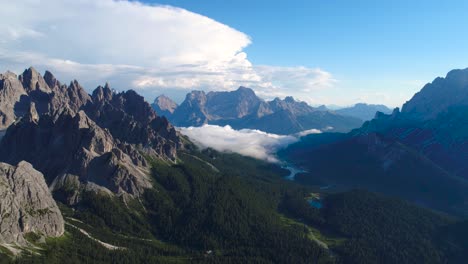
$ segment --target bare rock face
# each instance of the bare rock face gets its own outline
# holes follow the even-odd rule
[[[47,84],[43,77],[37,72],[37,70],[32,67],[30,67],[30,68],[24,71],[19,77],[19,79],[28,93],[35,91],[40,91],[46,93],[50,93],[52,92],[50,88]]]
[[[9,244],[26,245],[25,234],[32,232],[49,237],[57,237],[63,235],[64,231],[64,222],[61,213],[46,184],[43,175],[32,167],[32,165],[24,161],[20,161],[16,167],[5,163],[0,163],[0,244],[8,243]]]
[[[445,78],[438,77],[431,83],[424,86],[421,91],[415,94],[412,99],[407,102],[403,105],[402,112],[413,116],[423,120],[427,120],[436,118],[438,114],[445,112],[451,107],[458,106],[468,106],[468,69],[462,70],[453,70],[449,72]]]
[[[25,115],[29,108],[31,102],[35,104],[35,108],[39,115],[46,114],[52,114],[62,112],[65,107],[75,113],[79,111],[84,105],[91,103],[91,98],[75,79],[69,86],[63,85],[47,70],[43,77],[32,67],[27,69],[18,77],[14,74],[10,72],[4,74],[0,74],[0,130],[5,129],[16,120]]]
[[[18,78],[15,74],[8,72],[0,75],[0,131],[4,130],[17,120],[28,115],[32,118],[30,105],[34,104],[33,108],[37,113],[35,119],[42,115],[47,115],[53,118],[49,121],[54,122],[64,113],[75,116],[81,109],[102,128],[108,129],[113,138],[126,143],[140,145],[145,148],[152,148],[151,152],[166,160],[176,161],[176,150],[182,146],[179,135],[169,122],[163,117],[159,117],[143,97],[133,91],[129,91],[116,94],[107,83],[104,87],[98,87],[91,97],[75,79],[68,86],[60,83],[51,72],[46,71],[43,77],[33,67],[26,69]]]
[[[186,99],[184,101],[175,111],[172,116],[172,121],[179,126],[200,126],[204,124],[207,124],[210,119],[210,117],[206,110],[206,106],[207,99],[206,94],[202,91],[193,91],[186,95]]]
[[[113,92],[107,84],[105,87],[98,87],[93,93],[92,97],[93,103],[83,108],[87,115],[97,123],[101,127],[109,130],[114,138],[126,143],[152,148],[159,157],[175,161],[177,149],[182,146],[178,133],[165,117],[158,116],[152,107],[145,101],[143,97],[131,90],[120,93]]]
[[[153,157],[175,162],[177,157],[177,150],[183,147],[180,136],[166,118],[158,116],[154,110],[142,97],[133,91],[117,93],[110,88],[109,84],[96,88],[91,97],[75,79],[68,86],[59,82],[49,70],[42,76],[32,67],[23,72],[19,77],[9,72],[0,75],[0,161],[10,164],[16,164],[22,161],[29,162],[44,175],[46,181],[55,195],[59,195],[61,201],[71,204],[79,203],[82,191],[97,191],[120,195],[140,196],[146,188],[151,188],[150,167],[142,153]]]
[[[207,97],[206,108],[208,113],[215,119],[233,119],[246,117],[256,113],[258,108],[262,101],[261,99],[256,96],[253,90],[245,87],[240,86],[237,90],[229,92],[208,92]]]
[[[177,109],[178,105],[173,100],[168,97],[164,95],[162,95],[157,97],[152,105],[153,109],[157,112],[156,113],[162,116],[165,116],[169,118],[174,112]]]
[[[18,80],[16,75],[10,72],[4,74],[0,74],[0,130],[5,129],[16,120],[15,108],[20,101],[22,97],[26,97],[27,94],[20,81]]]
[[[77,191],[83,188],[87,188],[87,184],[95,184],[118,194],[126,193],[138,196],[147,188],[152,186],[148,175],[149,169],[145,159],[141,155],[133,146],[115,140],[109,131],[100,127],[82,111],[76,113],[65,111],[57,117],[42,115],[38,120],[34,116],[33,109],[18,122],[9,127],[0,145],[0,160],[13,164],[24,159],[31,163],[39,170],[44,173],[46,179],[54,190],[67,187],[63,184],[68,182],[67,178],[78,180]],[[77,198],[72,200],[77,203]]]

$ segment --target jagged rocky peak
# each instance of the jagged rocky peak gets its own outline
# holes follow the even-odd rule
[[[270,107],[274,112],[279,111],[288,111],[294,114],[295,115],[301,115],[308,114],[315,111],[315,109],[307,104],[306,102],[298,101],[297,101],[291,96],[286,96],[283,101],[278,97],[268,103]]]
[[[256,95],[253,89],[247,87],[241,86],[235,91],[235,92],[249,96],[256,96]]]
[[[15,244],[19,246],[26,246],[27,242],[24,235],[33,232],[48,237],[57,237],[63,235],[64,231],[64,221],[60,211],[50,192],[42,174],[38,171],[34,169],[32,165],[22,160],[15,166],[0,162],[0,210],[1,214],[0,221],[0,245],[5,244]]]
[[[438,114],[445,112],[451,107],[464,106],[468,106],[468,68],[461,70],[453,70],[449,72],[445,78],[438,77],[431,83],[427,84],[407,102],[403,105],[402,112],[424,120],[432,119],[436,118]]]
[[[132,90],[127,90],[126,92],[120,93],[116,96],[116,102],[117,106],[122,108],[125,112],[134,117],[134,118],[143,122],[148,121],[150,122],[157,117],[157,115],[154,110],[145,100],[143,96],[139,95],[136,91]]]
[[[50,71],[46,70],[43,78],[44,78],[45,81],[50,88],[60,87],[61,85],[61,84],[56,78]]]
[[[17,78],[16,74],[9,72],[0,75],[0,131],[5,129],[16,120],[17,116],[15,112],[18,102],[23,98],[27,96],[27,94],[23,87],[21,82]]]
[[[156,112],[161,115],[166,115],[166,116],[174,113],[178,106],[178,104],[168,97],[164,95],[159,95],[154,101],[153,105],[152,105]]]
[[[58,118],[54,119],[48,115],[41,116],[38,122],[34,122],[30,119],[24,119],[14,124],[8,129],[4,139],[0,143],[0,160],[13,164],[24,159],[33,164],[39,171],[43,172],[52,189],[56,190],[67,189],[67,183],[75,182],[73,192],[62,201],[71,204],[76,203],[79,199],[80,190],[95,190],[118,194],[141,195],[145,189],[152,186],[149,176],[149,167],[144,158],[134,146],[115,140],[109,131],[100,127],[82,111],[76,113],[64,111]]]
[[[52,91],[44,79],[41,75],[35,68],[31,67],[27,69],[19,76],[19,79],[28,93],[35,91],[39,91],[47,93],[51,93]]]
[[[252,89],[240,86],[237,90],[232,91],[210,92],[206,95],[206,112],[210,114],[212,119],[233,119],[240,118],[254,114],[257,112],[259,105],[264,101],[257,97]]]
[[[67,92],[65,96],[63,96],[63,100],[67,102],[64,103],[67,104],[70,108],[71,109],[76,112],[84,106],[92,102],[92,99],[82,86],[81,86],[77,80],[73,80],[70,84],[67,90]]]
[[[19,77],[16,74],[8,70],[4,73],[0,73],[0,79],[16,79]]]
[[[181,141],[178,134],[169,122],[163,117],[159,117],[154,110],[144,99],[144,98],[132,90],[118,93],[113,92],[107,84],[107,87],[98,87],[93,93],[93,103],[83,108],[88,116],[96,122],[101,127],[109,130],[113,137],[123,142],[134,144],[140,144],[145,147],[152,148],[161,158],[175,161],[178,148],[182,147]]]
[[[186,99],[184,99],[188,102],[195,102],[200,105],[204,105],[205,104],[207,99],[206,95],[204,91],[200,91],[194,90],[187,94]]]
[[[99,86],[93,91],[92,96],[93,100],[97,102],[108,101],[112,100],[113,94],[114,94],[111,88],[110,89],[110,84],[106,82],[105,87]]]
[[[283,100],[279,98],[267,102],[257,96],[252,89],[240,86],[237,90],[231,91],[211,91],[206,94],[201,91],[193,91],[187,94],[186,98],[176,109],[172,115],[166,115],[173,124],[183,127],[192,126],[201,126],[205,124],[224,125],[230,125],[236,129],[249,128],[259,129],[267,132],[284,134],[295,133],[314,128],[319,129],[333,127],[333,131],[346,132],[361,125],[362,121],[356,118],[348,116],[342,116],[326,109],[316,109],[305,102],[297,101],[293,97],[288,97]],[[289,120],[282,119],[286,116]]]

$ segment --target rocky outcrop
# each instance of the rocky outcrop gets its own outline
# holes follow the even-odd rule
[[[37,70],[32,67],[31,67],[27,69],[19,76],[19,80],[22,82],[23,86],[28,93],[34,92],[35,91],[39,91],[45,93],[50,93],[52,92],[50,88],[47,84],[43,77],[37,72]]]
[[[41,173],[34,169],[32,165],[21,160],[16,167],[5,163],[0,163],[0,244],[9,244],[26,245],[25,235],[32,232],[41,235],[49,237],[56,237],[61,236],[64,232],[64,222],[61,213],[48,188]]]
[[[423,120],[427,120],[436,118],[438,114],[445,112],[451,107],[468,106],[468,69],[462,70],[453,70],[449,72],[445,78],[438,77],[431,83],[425,85],[420,92],[416,93],[411,100],[410,100],[403,105],[402,112]]]
[[[31,163],[45,175],[47,181],[52,184],[52,188],[56,190],[69,187],[65,184],[71,181],[79,183],[74,188],[75,193],[66,198],[68,203],[74,203],[78,201],[77,192],[88,187],[100,186],[116,194],[127,194],[138,196],[147,188],[152,186],[149,177],[149,167],[145,160],[134,146],[115,140],[109,131],[100,127],[82,111],[75,114],[69,110],[64,112],[57,117],[43,115],[38,118],[31,105],[29,113],[8,129],[0,145],[0,160],[13,164],[25,160]]]
[[[133,91],[117,93],[107,84],[103,87],[98,87],[91,96],[85,90],[75,79],[67,86],[59,82],[49,70],[42,76],[32,67],[23,72],[19,77],[9,72],[0,75],[0,161],[15,165],[23,160],[30,163],[45,176],[46,181],[62,201],[71,204],[78,203],[82,190],[102,191],[110,194],[140,196],[146,188],[152,187],[149,166],[142,153],[149,156],[175,162],[177,157],[177,150],[183,146],[179,135],[166,118],[158,116],[144,98]]]
[[[206,94],[202,91],[193,91],[187,94],[183,103],[176,109],[171,117],[171,121],[178,126],[184,127],[191,126],[200,126],[204,124],[207,124],[210,118],[205,108],[206,103],[207,99]]]
[[[294,100],[294,98],[290,96],[288,96],[283,100],[276,98],[268,103],[273,112],[283,111],[287,111],[291,113],[296,116],[305,115],[309,114],[318,110],[308,105],[307,103]]]
[[[15,113],[15,109],[18,110],[17,107],[22,98],[27,97],[27,94],[21,83],[17,78],[16,74],[9,72],[4,73],[6,74],[0,74],[0,130],[6,129],[7,127],[15,121],[17,117],[17,113]]]
[[[166,118],[158,116],[152,107],[146,102],[142,96],[131,90],[120,93],[113,92],[107,84],[105,87],[98,87],[93,93],[92,97],[93,103],[83,108],[86,112],[88,116],[92,119],[101,127],[109,130],[113,137],[123,142],[142,146],[147,148],[151,148],[159,157],[175,161],[177,149],[182,147],[180,139],[178,134],[172,125],[168,122]]]
[[[212,120],[223,119],[238,119],[243,118],[247,116],[255,115],[261,103],[265,103],[261,99],[256,96],[253,90],[245,87],[240,86],[237,90],[229,92],[209,92],[206,97],[207,98],[206,105],[206,110],[210,115]]]
[[[52,114],[60,112],[67,108],[75,113],[85,105],[91,103],[91,98],[75,79],[69,86],[63,85],[48,71],[46,71],[43,78],[33,67],[27,69],[18,77],[14,74],[10,72],[4,74],[0,74],[0,130],[5,129],[16,120],[25,115],[31,102],[35,104],[35,107],[39,115],[44,114]]]
[[[171,116],[177,108],[178,107],[177,103],[176,103],[168,97],[164,95],[161,95],[156,98],[153,103],[152,106],[158,115],[165,116],[168,118],[172,117]]]
[[[133,90],[121,93],[115,93],[107,83],[104,87],[98,87],[91,97],[75,79],[68,86],[60,83],[51,72],[46,71],[43,77],[32,67],[27,69],[18,77],[14,74],[9,72],[0,75],[0,131],[4,130],[16,120],[28,114],[32,103],[38,116],[45,115],[51,116],[54,122],[64,112],[75,114],[82,110],[101,127],[108,129],[113,137],[127,143],[139,145],[146,148],[152,148],[151,152],[164,159],[175,161],[177,149],[182,147],[179,136],[175,130],[164,117],[159,117],[147,102]]]

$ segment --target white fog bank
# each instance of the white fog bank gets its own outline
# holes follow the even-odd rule
[[[280,135],[268,133],[259,130],[247,129],[236,130],[228,126],[205,125],[201,127],[197,127],[179,128],[180,132],[188,137],[196,144],[203,148],[212,148],[218,151],[227,152],[233,152],[263,160],[270,162],[279,162],[275,155],[278,150],[298,141],[300,137],[308,134],[321,133],[320,131],[315,129],[309,130],[293,135]]]

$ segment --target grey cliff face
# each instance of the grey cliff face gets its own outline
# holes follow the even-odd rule
[[[68,86],[59,82],[49,70],[42,76],[32,67],[23,72],[19,77],[9,72],[0,75],[0,160],[10,164],[16,164],[22,161],[27,161],[43,174],[51,189],[60,193],[62,202],[73,204],[79,202],[82,191],[102,191],[110,194],[139,196],[152,185],[149,175],[149,165],[141,153],[169,161],[176,162],[177,150],[183,147],[178,133],[166,118],[158,116],[144,98],[133,91],[117,93],[110,88],[109,84],[96,88],[91,97],[75,79]]]
[[[109,131],[100,127],[82,111],[75,114],[68,112],[63,113],[55,120],[52,116],[44,115],[37,119],[33,110],[27,115],[18,122],[9,127],[1,143],[0,159],[12,164],[24,160],[33,164],[38,170],[42,171],[54,190],[66,187],[62,184],[67,182],[66,178],[75,178],[78,182],[77,189],[87,188],[88,183],[97,184],[116,194],[128,194],[138,196],[147,188],[152,186],[148,175],[149,169],[146,161],[133,146],[115,140]],[[77,202],[77,197],[67,197],[69,203]]]
[[[29,114],[30,105],[33,104],[38,116],[45,115],[53,116],[54,121],[63,113],[75,114],[82,110],[101,127],[108,129],[113,137],[127,143],[134,144],[140,144],[144,147],[152,148],[154,153],[162,158],[175,161],[177,148],[181,147],[180,137],[172,126],[165,118],[157,116],[156,112],[151,107],[140,95],[133,91],[129,91],[121,93],[115,93],[107,83],[104,87],[99,86],[91,97],[75,79],[68,86],[60,83],[51,72],[46,71],[43,78],[33,67],[26,69],[18,78],[15,74],[8,72],[0,75],[0,131],[4,130],[14,122]]]
[[[28,93],[35,91],[40,91],[46,93],[50,93],[52,92],[50,88],[47,84],[43,77],[37,72],[37,70],[32,67],[30,67],[30,68],[24,71],[19,77],[19,79]]]
[[[31,164],[21,161],[16,167],[5,163],[0,163],[0,244],[16,244],[22,246],[26,245],[25,234],[32,232],[49,237],[57,237],[63,235],[64,231],[64,221],[60,211],[49,190],[45,182],[42,174],[33,168]]]
[[[450,107],[459,106],[468,106],[468,69],[462,70],[454,70],[448,73],[445,78],[437,78],[431,83],[424,86],[421,91],[415,94],[412,99],[404,104],[402,110],[403,113],[409,114],[420,119],[425,120],[436,118],[439,113],[446,112]]]
[[[205,107],[207,100],[206,94],[202,91],[192,91],[191,93],[187,94],[186,98],[182,104],[175,110],[172,116],[172,120],[176,125],[181,126],[200,126],[208,123],[209,117],[206,111]]]
[[[66,108],[76,113],[85,105],[91,103],[91,98],[76,80],[71,82],[69,86],[63,85],[47,70],[43,77],[32,67],[23,72],[19,77],[12,73],[8,72],[4,74],[0,74],[0,130],[5,129],[15,121],[26,114],[29,108],[31,102],[35,104],[35,107],[39,115],[44,114],[54,114],[62,111]]]
[[[20,101],[22,97],[28,96],[20,81],[18,80],[16,75],[10,72],[4,74],[0,74],[0,130],[5,129],[16,120],[15,108]]]
[[[168,97],[164,95],[162,95],[157,97],[152,105],[153,109],[157,112],[156,113],[162,116],[170,117],[178,107],[177,103],[176,103]]]
[[[240,88],[234,91],[228,92],[209,92],[207,95],[207,100],[206,107],[207,111],[212,117],[212,119],[233,119],[242,118],[254,114],[258,108],[262,100],[256,96],[253,90],[244,87],[240,87]]]
[[[106,87],[99,87],[94,91],[92,96],[93,104],[90,104],[83,108],[87,115],[101,127],[109,130],[114,138],[126,143],[139,145],[153,149],[156,154],[162,158],[175,161],[177,149],[182,147],[180,139],[178,134],[174,127],[168,122],[166,118],[158,116],[154,110],[144,99],[144,98],[132,90],[120,93],[114,93],[107,84]]]

